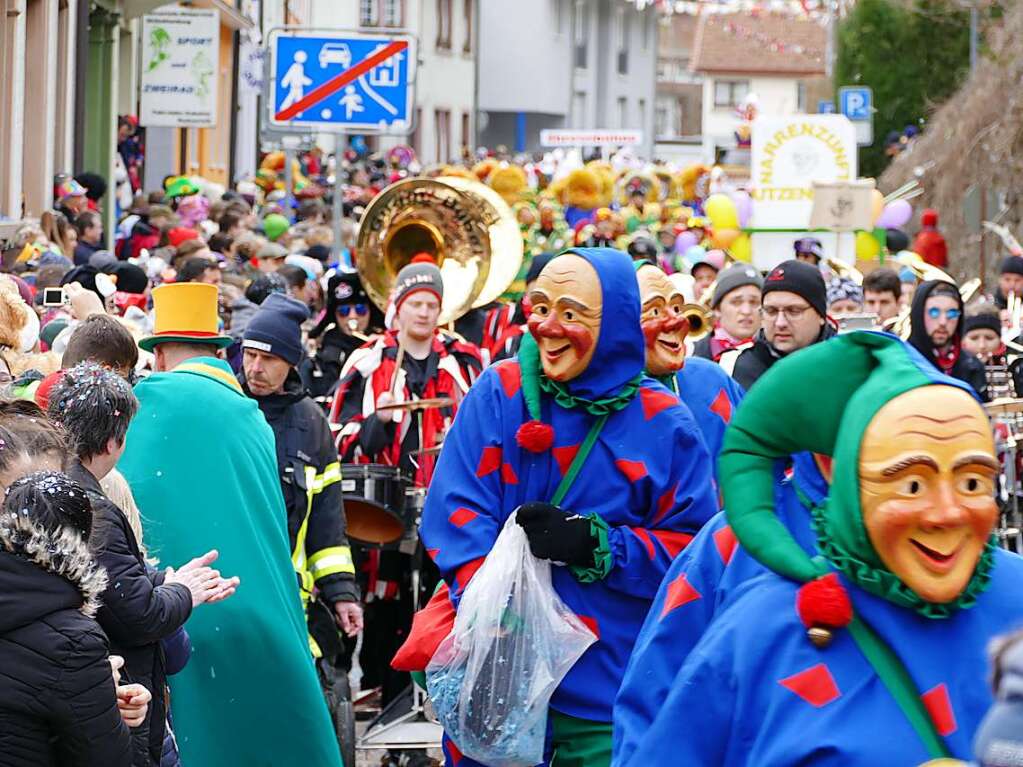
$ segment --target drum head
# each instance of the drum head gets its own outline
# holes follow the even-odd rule
[[[344,506],[348,538],[357,542],[370,545],[383,545],[397,541],[403,536],[405,529],[404,523],[400,517],[377,503],[356,496],[344,495]]]

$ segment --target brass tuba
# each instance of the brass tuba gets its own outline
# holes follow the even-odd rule
[[[682,306],[681,311],[682,316],[688,320],[690,328],[688,338],[694,341],[698,341],[705,337],[711,331],[713,324],[710,311],[700,304],[688,303]]]
[[[522,239],[512,211],[495,191],[475,181],[450,176],[435,178],[409,178],[388,186],[371,201],[361,220],[356,246],[357,268],[367,293],[379,308],[386,310],[397,274],[416,254],[427,253],[433,257],[442,271],[444,294],[440,318],[441,325],[452,322],[473,308],[492,302],[509,286],[519,272],[523,257]]]

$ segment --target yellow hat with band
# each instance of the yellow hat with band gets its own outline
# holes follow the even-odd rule
[[[139,346],[150,353],[156,345],[167,342],[204,344],[225,348],[231,344],[233,339],[220,333],[218,310],[218,288],[211,284],[187,282],[161,285],[152,291],[155,318],[153,334],[139,341]]]

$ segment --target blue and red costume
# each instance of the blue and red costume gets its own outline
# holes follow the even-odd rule
[[[612,706],[636,637],[663,578],[675,557],[717,510],[709,457],[700,431],[687,407],[655,380],[643,377],[629,404],[611,414],[560,506],[568,513],[597,516],[607,524],[612,564],[605,578],[582,584],[567,567],[553,566],[553,588],[598,638],[554,691],[550,708],[568,716],[595,722],[611,722]],[[519,446],[516,437],[520,426],[531,419],[522,389],[520,361],[517,357],[488,368],[464,398],[441,455],[424,511],[420,536],[449,586],[455,602],[492,547],[507,517],[523,503],[550,500],[596,418],[583,408],[562,406],[546,393],[541,397],[541,420],[554,429],[551,447],[538,453]],[[642,372],[645,360],[638,289],[629,257],[611,249],[569,250],[590,262],[601,280],[603,316],[592,363],[581,375],[566,384],[570,395],[592,401],[617,395]],[[473,763],[446,743],[449,763],[465,766]]]
[[[613,763],[616,767],[641,764],[633,759],[637,747],[662,707],[675,678],[713,620],[754,578],[768,571],[739,544],[722,511],[706,525],[673,563],[660,588],[638,638],[617,698],[614,711]],[[776,500],[779,518],[800,545],[811,554],[816,552],[809,505],[822,503],[827,493],[827,485],[808,452],[795,455],[793,476],[784,479],[779,472]]]
[[[743,399],[744,393],[743,388],[717,364],[699,357],[688,357],[684,366],[676,375],[671,387],[690,409],[700,429],[712,460],[713,469],[716,477],[716,460],[723,444],[724,434],[734,412]]]

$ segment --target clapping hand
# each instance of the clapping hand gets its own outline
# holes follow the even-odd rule
[[[210,550],[205,554],[190,561],[176,570],[168,568],[165,583],[180,583],[189,588],[193,599],[193,607],[203,604],[211,604],[222,601],[234,594],[240,582],[239,577],[223,578],[219,571],[211,569],[210,565],[218,558],[219,554],[216,550]]]

